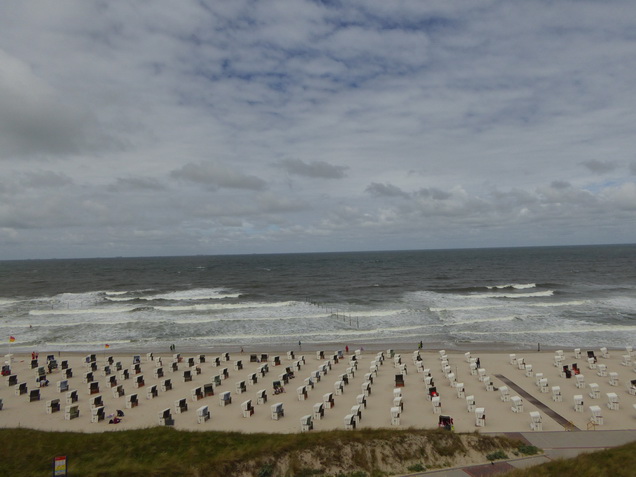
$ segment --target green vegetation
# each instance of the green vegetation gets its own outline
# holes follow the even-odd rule
[[[636,473],[636,441],[632,443],[611,449],[581,455],[576,458],[565,460],[557,460],[544,464],[526,469],[516,470],[506,474],[506,477],[548,477],[552,476],[559,477],[566,476],[589,477],[633,477]]]
[[[0,429],[0,458],[2,462],[2,475],[37,477],[51,476],[53,457],[67,455],[69,476],[96,477],[122,476],[167,477],[209,477],[242,475],[255,475],[261,477],[310,477],[314,476],[373,477],[407,472],[409,466],[415,469],[441,467],[451,462],[454,456],[463,456],[470,450],[515,450],[520,443],[503,438],[434,430],[416,430],[365,429],[354,431],[314,432],[298,434],[253,434],[210,432],[186,432],[164,427],[146,429],[97,433],[46,432],[26,429]],[[346,468],[329,467],[350,463]]]

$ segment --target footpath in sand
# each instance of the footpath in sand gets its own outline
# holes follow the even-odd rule
[[[612,350],[604,358],[600,350],[594,350],[598,362],[589,364],[585,348],[579,356],[573,350],[515,353],[480,352],[476,353],[404,350],[395,352],[361,351],[346,353],[336,350],[276,353],[222,353],[204,352],[175,356],[171,354],[136,355],[109,350],[93,354],[94,362],[84,354],[53,354],[57,367],[48,373],[46,352],[41,352],[37,363],[32,363],[31,355],[17,354],[4,359],[12,370],[0,387],[3,408],[0,412],[0,427],[24,427],[49,431],[101,432],[160,426],[160,414],[167,410],[176,429],[278,433],[301,432],[301,417],[311,416],[313,431],[344,429],[346,416],[360,428],[435,428],[441,415],[450,416],[456,432],[533,432],[568,431],[594,434],[594,430],[636,430],[636,389],[631,382],[636,376],[628,351]],[[577,364],[583,378],[566,377],[562,367],[573,363]],[[35,379],[43,367],[48,386],[40,387]],[[430,396],[427,378],[432,379],[440,401]],[[274,419],[271,406],[281,403],[283,413]],[[199,419],[198,410],[206,405],[210,419]],[[118,424],[110,424],[118,409],[125,413]],[[285,392],[275,394],[273,384],[276,380],[282,383]],[[178,401],[187,403],[187,409],[177,413]],[[244,411],[246,401],[251,401],[252,411]],[[575,396],[581,396],[583,403],[575,406]],[[69,420],[71,411],[79,411],[79,416]],[[264,390],[268,401],[258,400]],[[321,403],[324,409],[323,416],[316,409]],[[165,379],[170,380],[173,389],[167,389]],[[485,420],[475,413],[482,408]],[[231,398],[231,402],[223,401],[223,394]],[[477,357],[481,371],[473,364]],[[76,402],[69,394],[76,390]]]

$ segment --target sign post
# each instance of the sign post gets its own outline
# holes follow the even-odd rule
[[[67,456],[57,456],[54,458],[53,473],[53,477],[67,477]]]

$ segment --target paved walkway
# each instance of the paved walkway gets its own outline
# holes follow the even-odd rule
[[[622,445],[636,440],[636,430],[615,430],[609,431],[595,430],[597,431],[573,432],[560,431],[556,432],[538,432],[504,433],[510,437],[522,440],[543,450],[544,454],[503,461],[499,461],[489,464],[476,465],[421,473],[406,474],[410,476],[427,476],[432,475],[438,477],[473,477],[503,474],[515,468],[526,468],[561,458],[571,458],[585,452],[591,452]]]

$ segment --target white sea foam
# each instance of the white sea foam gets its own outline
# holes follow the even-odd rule
[[[554,291],[550,290],[546,290],[542,291],[527,293],[490,293],[472,294],[464,296],[464,298],[509,298],[513,299],[524,298],[545,297],[554,296]]]
[[[508,288],[521,289],[536,288],[536,284],[534,283],[531,283],[527,284],[510,284],[491,286],[486,287],[489,289],[504,289]]]

